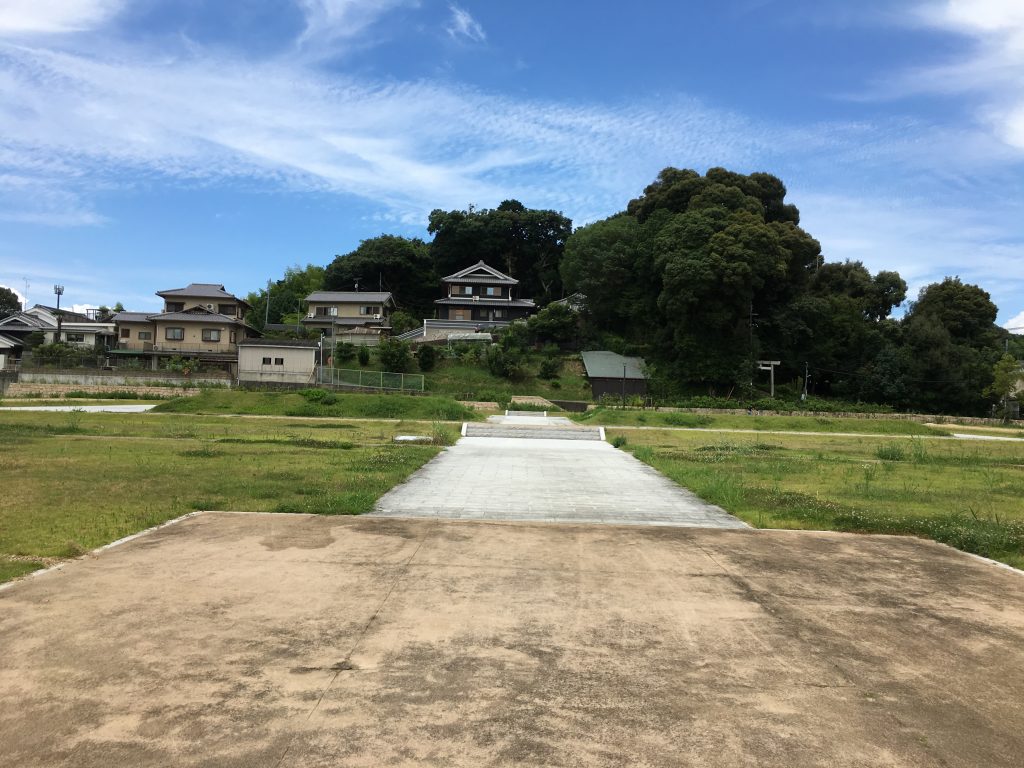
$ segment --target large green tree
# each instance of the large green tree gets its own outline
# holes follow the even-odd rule
[[[263,331],[265,322],[273,324],[284,322],[286,318],[294,319],[296,315],[301,316],[305,311],[305,299],[309,294],[323,288],[325,268],[308,263],[304,268],[298,265],[286,268],[284,277],[270,284],[269,288],[250,293],[246,298],[252,307],[247,317],[247,322]]]
[[[783,325],[772,321],[804,290],[821,259],[820,244],[799,227],[798,209],[784,202],[785,188],[780,180],[767,174],[743,175],[713,168],[703,176],[694,171],[667,168],[641,197],[628,203],[627,212],[578,230],[568,242],[562,272],[568,290],[586,293],[588,317],[602,330],[627,339],[654,358],[677,382],[729,388],[751,381],[752,361],[763,354],[776,354],[783,341],[775,331]]]
[[[439,277],[454,273],[481,260],[519,280],[519,296],[532,299],[542,305],[563,295],[560,267],[566,241],[572,232],[572,221],[560,213],[552,210],[529,209],[517,200],[506,200],[495,209],[435,210],[430,214],[428,232],[434,236],[430,249],[435,269]]]
[[[391,292],[398,308],[418,318],[429,317],[433,311],[433,300],[439,296],[439,289],[430,258],[430,249],[422,240],[389,235],[364,240],[353,252],[337,256],[326,269],[324,289],[335,291],[353,291],[358,280],[360,289],[373,291],[379,288]]]
[[[0,319],[4,318],[17,313],[22,309],[20,300],[17,295],[10,289],[0,285]]]

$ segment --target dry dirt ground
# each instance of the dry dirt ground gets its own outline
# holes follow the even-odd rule
[[[505,766],[1021,766],[1024,745],[1024,576],[927,542],[886,537],[738,530],[204,513],[0,591],[0,766]]]

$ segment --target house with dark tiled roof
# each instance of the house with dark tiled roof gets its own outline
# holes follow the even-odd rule
[[[104,350],[112,345],[115,335],[114,324],[83,313],[36,304],[29,309],[14,314],[0,320],[0,352],[4,357],[4,364],[9,365],[19,358],[26,346],[27,336],[37,333],[42,336],[41,343],[50,344],[58,342],[85,349]]]
[[[481,260],[473,265],[442,279],[445,295],[434,302],[437,307],[439,319],[455,321],[501,323],[525,318],[534,313],[536,307],[533,299],[517,297],[519,281],[489,266]]]
[[[156,368],[158,358],[174,356],[196,358],[202,361],[220,363],[229,368],[237,362],[238,343],[244,339],[259,336],[259,332],[245,323],[244,315],[251,307],[246,301],[226,291],[222,284],[193,283],[183,288],[158,291],[156,295],[164,299],[164,311],[155,313],[121,312],[114,316],[118,337],[117,354],[144,357]]]
[[[377,344],[383,333],[390,331],[390,315],[394,307],[394,301],[391,292],[355,291],[351,292],[333,291],[316,291],[306,297],[308,308],[302,323],[305,327],[321,333],[339,343],[344,342],[365,345]]]

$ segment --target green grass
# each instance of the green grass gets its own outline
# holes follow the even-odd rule
[[[374,419],[418,419],[436,421],[463,421],[481,418],[467,408],[449,398],[434,396],[417,396],[394,394],[380,394],[332,393],[319,401],[294,392],[263,392],[216,390],[207,390],[196,396],[168,401],[157,406],[153,412],[164,413],[267,415],[299,417],[365,418]]]
[[[497,402],[504,408],[513,396],[538,396],[550,399],[591,401],[590,385],[583,375],[581,364],[565,358],[558,378],[551,380],[537,378],[542,356],[530,355],[527,365],[528,376],[522,381],[516,382],[492,375],[482,364],[444,359],[438,361],[437,369],[425,375],[428,392],[447,395],[457,399]]]
[[[273,420],[229,419],[191,415],[23,413],[0,412],[0,474],[17,482],[6,482],[0,498],[0,581],[42,566],[45,558],[67,558],[194,510],[208,509],[329,514],[357,514],[369,511],[380,496],[440,451],[435,445],[394,445],[393,436],[407,431],[431,435],[431,426],[367,421],[333,425]],[[40,559],[35,565],[9,560],[11,555]]]
[[[816,529],[923,536],[1019,567],[1024,563],[1024,444],[912,438],[884,443],[852,437],[798,434],[754,436],[720,435],[684,431],[632,430],[627,433],[610,429],[610,440],[628,433],[630,449],[635,456],[701,496],[758,527]]]
[[[609,426],[666,427],[708,429],[732,429],[762,431],[845,433],[892,435],[939,435],[948,434],[950,430],[948,425],[941,428],[928,426],[914,421],[879,418],[843,418],[779,415],[748,416],[744,415],[720,414],[713,415],[682,412],[665,412],[649,410],[622,410],[599,407],[584,413],[570,414],[571,418],[582,423]]]

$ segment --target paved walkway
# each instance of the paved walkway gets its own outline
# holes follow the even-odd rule
[[[0,768],[275,768],[415,766],[454,768],[550,767],[757,768],[1019,768],[1024,748],[1024,577],[935,544],[908,538],[798,532],[500,523],[279,515],[203,514],[0,591]]]
[[[19,411],[65,412],[76,411],[95,413],[139,413],[146,412],[154,408],[155,404],[133,405],[70,405],[48,406],[34,406],[0,407],[0,411]]]
[[[593,436],[594,429],[534,417],[524,422],[498,417],[469,434],[500,435],[488,437],[465,437],[382,498],[372,514],[379,516],[555,522],[608,523],[724,528],[743,528],[747,525],[716,506],[708,504],[643,463]],[[522,437],[506,436],[518,430]]]

